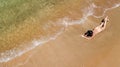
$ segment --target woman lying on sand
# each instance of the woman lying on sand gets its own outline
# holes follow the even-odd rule
[[[109,21],[108,16],[104,18],[101,22],[101,24],[92,30],[88,30],[85,34],[84,32],[84,35],[81,36],[87,39],[91,39],[97,34],[104,30],[106,26],[106,23]]]

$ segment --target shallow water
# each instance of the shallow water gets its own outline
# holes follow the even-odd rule
[[[20,56],[26,52],[36,47],[52,40],[55,40],[59,35],[64,34],[64,31],[69,27],[74,25],[85,24],[86,21],[88,24],[88,27],[86,23],[86,25],[80,28],[86,29],[91,27],[93,27],[89,25],[100,24],[95,22],[98,21],[94,19],[100,19],[102,18],[107,14],[105,13],[120,6],[120,1],[118,0],[100,0],[102,1],[96,0],[95,1],[89,0],[84,1],[80,0],[68,0],[70,1],[65,0],[61,0],[60,2],[57,0],[50,0],[50,2],[49,2],[45,0],[40,0],[41,4],[40,6],[36,1],[31,0],[31,2],[18,1],[15,2],[15,3],[19,3],[20,2],[20,4],[16,4],[14,5],[13,6],[14,2],[11,2],[8,6],[12,6],[12,8],[10,12],[9,9],[11,8],[5,8],[0,7],[6,12],[1,12],[0,14],[2,14],[6,17],[1,17],[0,19],[2,19],[0,23],[3,24],[2,20],[3,21],[7,21],[3,23],[6,24],[5,29],[2,29],[1,32],[2,32],[0,36],[0,62],[6,62],[18,56]],[[24,11],[20,10],[25,7]],[[4,2],[2,3],[7,3],[7,0]],[[18,15],[20,16],[16,18],[16,15]],[[47,6],[42,6],[42,5],[46,5],[47,3]],[[10,13],[13,11],[13,14]],[[14,10],[17,9],[17,11]],[[98,44],[98,42],[95,43]],[[8,26],[6,25],[9,24]],[[32,5],[32,9],[31,7]],[[30,14],[29,12],[30,10]],[[88,20],[89,22],[87,22]],[[3,26],[2,24],[1,26]],[[104,43],[106,43],[105,41]]]

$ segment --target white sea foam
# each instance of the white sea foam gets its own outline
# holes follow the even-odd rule
[[[18,56],[20,56],[25,53],[32,49],[33,49],[38,46],[48,42],[52,40],[55,40],[59,35],[63,33],[64,29],[63,27],[62,29],[53,36],[51,36],[51,37],[47,39],[33,40],[32,43],[28,43],[32,45],[27,46],[27,48],[20,50],[22,49],[16,49],[16,48],[5,52],[0,54],[1,58],[0,57],[0,62],[6,62],[13,59]],[[83,14],[83,18],[79,19],[81,20],[73,21],[69,21],[69,19],[68,18],[64,18],[61,20],[59,20],[63,22],[62,23],[65,27],[65,28],[70,25],[80,24],[84,22],[84,21],[88,19],[86,18],[93,14],[93,10],[94,6],[93,4],[89,6],[90,7],[85,8],[83,12],[85,12]]]
[[[66,17],[66,18],[61,19],[62,23],[62,26],[63,24],[64,28],[61,28],[61,30],[57,32],[57,33],[50,37],[49,38],[37,40],[35,39],[30,43],[29,44],[29,45],[24,46],[20,46],[21,48],[25,48],[23,49],[15,48],[11,50],[7,51],[3,53],[0,53],[0,62],[3,63],[1,62],[6,62],[13,59],[18,56],[20,56],[25,53],[33,49],[38,46],[46,43],[52,40],[54,40],[60,35],[64,32],[65,28],[67,28],[68,26],[84,23],[86,21],[89,16],[93,16],[97,18],[100,18],[104,16],[106,12],[106,11],[116,8],[120,6],[120,4],[116,4],[116,5],[110,8],[105,9],[104,13],[102,14],[104,15],[98,16],[93,15],[94,13],[94,8],[98,8],[97,7],[93,2],[90,6],[86,7],[83,11],[83,17],[79,20],[74,21],[70,21],[70,19]]]
[[[63,34],[61,33],[65,30],[64,29],[63,27],[61,30],[54,35],[48,38],[44,39],[37,40],[35,39],[30,43],[28,44],[30,45],[24,46],[20,46],[20,48],[26,48],[24,49],[14,48],[14,49],[6,51],[7,52],[1,53],[0,54],[0,62],[6,62],[13,59],[18,56],[20,56],[25,53],[32,49],[33,49],[38,46],[43,44],[52,40],[54,40],[61,34]],[[83,10],[84,14],[83,12],[83,18],[79,20],[75,21],[69,21],[68,22],[69,18],[66,18],[62,19],[62,26],[63,24],[65,28],[70,25],[79,24],[83,23],[86,19],[87,21],[87,17],[93,14],[93,9],[94,5],[93,4]]]
[[[115,4],[115,5],[109,8],[106,8],[101,16],[98,16],[92,15],[96,18],[100,18],[104,17],[106,12],[110,10],[114,9],[118,7],[120,7],[120,2],[119,4]],[[97,7],[97,6],[96,5],[96,7]]]
[[[62,29],[58,32],[54,34],[54,36],[49,37],[49,38],[37,40],[35,39],[30,43],[28,44],[30,45],[22,46],[18,46],[21,48],[25,48],[23,49],[15,48],[11,50],[9,50],[3,53],[0,53],[0,63],[5,62],[6,62],[15,58],[16,57],[20,56],[25,53],[31,50],[32,49],[33,49],[38,46],[42,45],[52,40],[55,40],[61,33],[62,35],[62,33],[64,30],[64,28],[60,28]]]
[[[64,18],[63,22],[64,20],[63,25],[65,25],[67,28],[67,26],[72,25],[80,24],[85,22],[89,16],[93,15],[94,12],[94,8],[97,7],[93,4],[92,4],[81,11],[83,12],[83,17],[79,20],[69,20],[68,18]]]

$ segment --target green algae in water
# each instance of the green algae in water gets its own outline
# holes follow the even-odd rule
[[[56,5],[54,4],[58,3],[58,0],[0,0],[0,34],[2,34],[2,32],[6,32],[4,31],[9,30],[9,27],[12,26],[16,26],[22,23],[24,24],[22,21],[26,20],[25,19],[30,17],[31,16],[35,15],[38,11],[43,11],[41,10],[52,5]]]
[[[60,1],[58,0],[0,0],[0,49],[1,47],[0,52],[2,51],[11,49],[17,45],[13,43],[10,43],[14,45],[11,45],[9,44],[10,42],[8,37],[7,40],[3,37],[5,36],[14,30],[10,30],[12,29],[16,29],[17,31],[18,26],[21,24],[25,24],[24,20],[28,19],[29,17],[34,16],[32,17],[36,16],[37,12],[40,11],[42,12],[44,9],[48,7],[49,8],[51,6],[55,6],[55,5],[60,3]],[[42,15],[41,16],[42,18]]]

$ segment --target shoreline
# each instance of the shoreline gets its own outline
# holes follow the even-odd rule
[[[71,33],[71,35],[65,35],[65,36],[63,35],[60,36],[60,37],[57,38],[57,40],[55,40],[56,42],[52,41],[52,42],[46,44],[46,46],[43,45],[43,46],[40,47],[40,48],[43,48],[43,50],[46,50],[46,48],[49,48],[50,47],[50,44],[57,44],[57,43],[61,43],[62,41],[64,41],[64,43],[63,43],[64,45],[59,47],[61,47],[65,46],[65,48],[67,48],[66,46],[68,46],[64,44],[65,43],[68,42],[69,40],[72,41],[73,39],[70,38],[70,37],[67,36],[73,36],[73,33]],[[73,28],[72,27],[69,27],[70,29],[69,31],[75,31],[78,36],[78,32],[77,31],[79,31],[79,30],[75,30],[73,25]],[[52,45],[52,47],[47,51],[52,50],[53,51],[52,48],[54,48],[56,51],[57,49],[55,49],[54,45]],[[72,44],[76,42],[71,42],[71,48],[68,48],[71,51],[70,49],[74,50],[72,48]],[[64,37],[67,37],[68,41],[65,42],[64,40],[66,39],[63,39]],[[79,28],[80,30],[79,25],[75,25],[75,28]],[[80,40],[84,41],[83,39],[74,39],[78,41]],[[32,61],[35,61],[38,57],[36,59],[32,58]],[[69,51],[67,51],[68,53],[71,53]],[[61,57],[62,61],[64,60]],[[30,66],[30,63],[27,65]],[[24,67],[24,65],[20,67]],[[78,38],[75,36],[75,38]],[[79,44],[77,46],[80,46]],[[33,49],[33,50],[36,50],[36,49]],[[77,54],[77,53],[75,54],[76,55],[76,54],[79,55],[79,54]],[[7,65],[7,63],[4,64]],[[73,60],[76,58],[72,59]],[[11,62],[14,60],[10,61]],[[65,66],[67,67],[68,65]],[[109,12],[107,12],[109,14]],[[69,32],[67,32],[68,34]],[[97,36],[98,38],[99,36]],[[70,43],[68,43],[69,45]],[[42,50],[42,49],[40,49],[40,50]],[[78,48],[77,50],[79,50]],[[64,51],[62,51],[64,53]],[[39,55],[38,53],[37,55]],[[71,54],[69,54],[67,56]],[[67,58],[66,60],[68,60]],[[88,61],[88,63],[90,62]],[[78,66],[80,65],[78,64]],[[115,9],[112,9],[115,10]],[[112,11],[112,10],[109,10]],[[65,33],[66,33],[66,30]],[[39,48],[38,51],[39,51]],[[68,58],[65,56],[65,57]],[[14,61],[13,64],[14,64]],[[35,63],[34,63],[35,66]],[[43,66],[44,66],[44,63]],[[61,40],[59,41],[59,40]],[[49,45],[47,46],[47,45]],[[78,51],[78,52],[80,52]],[[45,53],[45,54],[47,54]],[[43,63],[41,62],[41,63]],[[53,62],[53,63],[55,63]],[[111,12],[112,13],[112,12]],[[91,22],[90,22],[91,23]],[[84,25],[84,24],[83,24]],[[103,32],[102,32],[103,33]],[[62,36],[62,37],[61,36]],[[64,36],[64,37],[63,36]],[[63,38],[62,37],[63,37]],[[59,38],[60,38],[60,39]],[[69,38],[70,38],[70,39]],[[58,42],[57,41],[58,41]],[[53,43],[52,42],[53,42]],[[57,47],[58,47],[58,46]],[[75,46],[74,46],[75,47]],[[87,46],[86,46],[87,47]],[[92,47],[93,47],[93,46]],[[77,47],[76,47],[77,48]],[[74,48],[75,49],[75,48]],[[31,52],[31,51],[30,51]],[[41,52],[41,51],[40,51]],[[60,51],[61,52],[61,51]],[[38,52],[39,53],[39,52]],[[66,53],[66,52],[65,53]],[[44,53],[43,53],[44,54]],[[51,55],[51,54],[50,54]],[[60,55],[61,55],[61,54]],[[63,54],[64,55],[64,54]],[[66,54],[65,55],[66,55]],[[56,57],[56,56],[55,56]],[[73,57],[72,58],[73,58]],[[31,59],[31,58],[30,58]],[[72,62],[72,61],[71,61]],[[8,62],[9,63],[9,62]],[[31,63],[32,63],[32,62]],[[11,63],[10,63],[11,64]],[[51,63],[52,64],[52,63]],[[26,64],[25,64],[26,65]],[[39,64],[38,64],[39,65]],[[89,64],[88,64],[89,65]],[[37,66],[36,67],[37,67]]]

